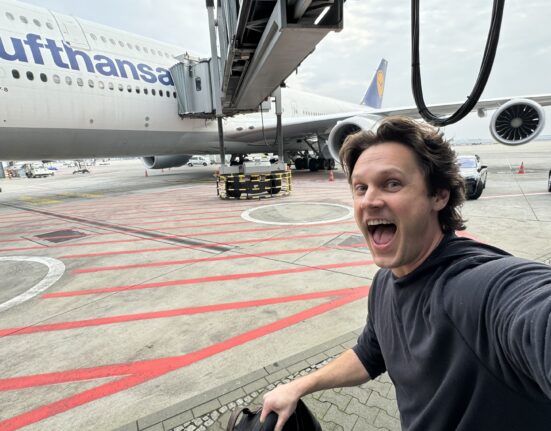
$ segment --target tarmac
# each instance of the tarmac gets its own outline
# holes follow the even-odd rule
[[[52,179],[0,179],[0,356],[4,367],[0,382],[0,429],[7,430],[224,430],[231,410],[242,405],[260,406],[263,392],[326,364],[344,350],[353,346],[366,318],[366,296],[376,268],[350,213],[350,192],[342,171],[336,171],[332,182],[326,172],[293,172],[293,190],[290,196],[263,200],[220,200],[216,195],[212,166],[147,172],[137,160],[122,160],[91,168],[91,175],[73,175],[70,168],[60,169]],[[457,147],[459,154],[479,154],[489,170],[487,186],[479,200],[467,202],[462,210],[467,220],[467,235],[502,248],[518,256],[549,263],[551,259],[551,194],[546,191],[551,159],[547,141],[519,147],[488,145]],[[387,374],[360,387],[336,389],[310,395],[304,399],[326,430],[400,430],[400,424],[393,386]]]

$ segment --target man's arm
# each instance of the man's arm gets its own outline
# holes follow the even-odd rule
[[[284,385],[279,386],[273,390],[264,395],[263,409],[261,416],[261,422],[264,422],[268,414],[273,411],[278,414],[278,421],[274,431],[282,431],[284,424],[291,415],[295,411],[298,400],[305,395],[321,390],[347,386],[357,386],[370,380],[370,376],[354,351],[350,349],[346,351],[340,356],[322,368],[312,373]]]

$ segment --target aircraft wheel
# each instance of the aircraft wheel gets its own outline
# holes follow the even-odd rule
[[[308,167],[311,172],[315,172],[319,170],[319,164],[317,159],[311,158],[308,163]]]

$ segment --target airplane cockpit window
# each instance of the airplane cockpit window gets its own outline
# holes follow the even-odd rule
[[[32,72],[31,71],[27,71],[26,74],[26,75],[29,81],[30,79],[31,81],[34,80],[34,76]]]
[[[33,22],[37,27],[41,27],[41,22],[37,19],[33,19]]]
[[[98,81],[98,87],[103,90],[105,87],[104,82],[102,81]]]
[[[56,84],[60,84],[60,80],[61,82],[59,75],[55,74],[53,76],[53,80]]]
[[[47,23],[46,21],[46,27],[51,30],[55,29],[54,28],[53,24],[52,23],[48,21]]]
[[[44,73],[40,73],[40,78],[42,82],[47,82],[48,79],[46,74]]]
[[[68,85],[72,85],[72,78],[70,76],[66,76],[65,81]]]
[[[18,70],[14,69],[12,71],[12,75],[15,79],[19,79],[20,78],[20,74]]]
[[[11,12],[6,12],[6,16],[9,20],[13,21],[15,19],[13,14],[9,13]]]
[[[80,78],[77,78],[77,82],[78,86],[82,87],[84,84],[82,78],[78,77]]]
[[[88,84],[90,88],[94,88],[95,84],[93,80],[91,79],[89,79],[88,82]]]
[[[25,25],[26,24],[28,23],[28,19],[24,16],[20,16],[21,23],[22,21]]]

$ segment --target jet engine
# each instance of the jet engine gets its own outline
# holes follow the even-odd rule
[[[501,106],[493,115],[490,122],[490,131],[494,139],[498,142],[507,145],[518,145],[527,143],[537,137],[544,127],[545,121],[545,113],[541,106],[537,103],[528,99],[513,99]]]
[[[165,155],[163,156],[152,156],[142,157],[142,160],[145,166],[149,169],[164,169],[181,166],[187,163],[191,157],[191,155]]]
[[[327,143],[331,157],[337,161],[339,161],[339,152],[346,138],[350,135],[362,130],[368,131],[374,126],[376,122],[369,118],[357,116],[351,117],[341,121],[336,124],[331,131],[328,138]]]

